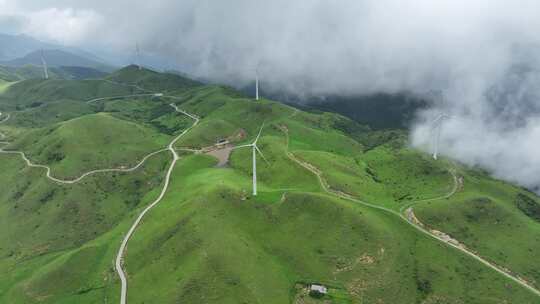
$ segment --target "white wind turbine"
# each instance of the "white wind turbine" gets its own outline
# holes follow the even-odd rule
[[[252,174],[253,180],[253,195],[256,196],[257,194],[257,183],[256,162],[256,152],[258,152],[265,162],[268,164],[268,162],[261,151],[260,150],[257,145],[258,140],[261,134],[264,124],[262,125],[260,129],[258,134],[254,141],[250,144],[235,147],[235,149],[239,148],[250,147],[252,148],[252,162],[253,170]]]
[[[47,79],[49,78],[48,71],[47,63],[46,62],[44,57],[44,53],[42,49],[41,52],[41,59],[42,65],[44,72],[44,78]]]
[[[140,57],[140,50],[138,42],[136,45],[136,65],[137,65],[139,70],[141,70],[142,69]]]
[[[256,100],[259,100],[259,66],[258,64],[255,70],[255,84],[256,96]]]
[[[439,147],[440,137],[441,135],[442,123],[445,119],[449,119],[451,117],[445,114],[440,114],[437,118],[433,120],[431,130],[433,143],[433,157],[436,161],[438,159]]]

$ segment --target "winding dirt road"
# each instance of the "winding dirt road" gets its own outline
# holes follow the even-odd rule
[[[6,151],[0,148],[0,154],[16,154],[20,155],[22,159],[26,162],[27,166],[35,168],[41,168],[46,170],[46,177],[50,180],[60,184],[74,184],[79,182],[86,177],[94,174],[112,172],[131,172],[136,170],[140,167],[145,163],[147,159],[155,155],[168,150],[169,149],[162,149],[151,153],[147,155],[138,163],[134,166],[130,168],[121,168],[103,169],[99,169],[90,171],[83,174],[79,177],[71,180],[65,180],[53,177],[51,174],[51,168],[45,165],[35,164],[30,161],[27,157],[24,152],[20,151]]]
[[[177,112],[187,116],[194,120],[193,124],[172,140],[166,148],[148,154],[137,164],[133,167],[125,169],[117,169],[119,168],[93,170],[88,172],[73,180],[64,180],[56,178],[51,175],[51,169],[49,166],[36,164],[32,163],[22,151],[6,151],[0,148],[0,154],[18,154],[26,163],[28,167],[41,168],[46,170],[46,176],[48,179],[61,184],[73,184],[79,182],[86,177],[93,174],[109,172],[131,172],[137,169],[144,164],[147,159],[159,153],[166,151],[171,152],[173,159],[167,171],[163,187],[158,197],[140,213],[124,237],[122,241],[115,260],[115,267],[121,281],[121,294],[120,303],[123,304],[127,303],[127,278],[122,266],[128,242],[146,214],[161,201],[168,189],[170,178],[176,163],[180,158],[174,147],[175,143],[183,136],[199,123],[199,118],[195,115],[186,112],[177,107],[173,102],[169,105]],[[122,99],[142,97],[155,96],[176,100],[182,100],[175,96],[166,96],[160,93],[150,93],[148,94],[137,94],[121,96],[104,97],[88,100],[87,103],[92,103],[106,100],[117,99]],[[0,120],[0,124],[9,120],[11,114],[5,114],[6,117]],[[6,139],[6,135],[0,132],[0,140]],[[145,90],[140,87],[135,85],[136,89]],[[0,142],[7,145],[10,142]],[[0,111],[0,118],[3,116]],[[117,85],[118,83],[109,81]]]
[[[21,156],[21,157],[29,167],[36,168],[40,168],[46,170],[46,177],[52,181],[61,184],[74,184],[79,182],[85,178],[92,175],[102,173],[119,172],[123,173],[132,172],[141,167],[147,160],[149,158],[155,155],[168,150],[169,148],[161,149],[150,153],[143,157],[143,159],[134,166],[130,168],[111,168],[91,170],[74,179],[63,179],[52,176],[52,170],[48,165],[37,164],[33,163],[26,155],[23,151],[13,151],[0,148],[0,154],[16,154]],[[96,98],[86,101],[86,103],[91,103],[108,100],[117,99],[125,99],[143,97],[156,96],[157,93],[150,93],[146,94],[139,94]],[[192,114],[186,112],[180,109],[173,104],[170,105],[177,111],[193,119],[198,122],[198,117]],[[7,136],[0,131],[0,144],[9,144],[9,142],[3,141]],[[8,112],[2,120],[1,118],[0,123],[7,122],[11,117]],[[175,96],[160,96],[161,98],[165,98],[177,100],[181,99]],[[125,85],[116,82],[108,81],[114,84]],[[145,90],[140,87],[136,86],[139,90]],[[0,119],[3,115],[0,111]]]
[[[162,200],[168,189],[172,173],[179,156],[173,145],[183,136],[199,123],[199,118],[180,109],[174,104],[169,104],[175,111],[183,114],[193,119],[194,123],[187,129],[173,139],[166,148],[151,153],[145,156],[138,164],[131,168],[125,169],[103,169],[90,171],[73,180],[63,180],[51,176],[51,170],[48,166],[35,164],[30,161],[22,151],[5,151],[0,148],[0,153],[9,154],[19,154],[29,167],[44,168],[47,173],[47,178],[58,183],[65,184],[71,184],[79,182],[84,178],[92,174],[108,172],[130,172],[135,170],[141,166],[149,158],[159,153],[166,151],[170,151],[173,155],[173,159],[167,170],[163,187],[158,197],[140,213],[124,237],[116,257],[115,263],[115,267],[121,281],[121,293],[120,304],[127,304],[127,278],[122,266],[128,243],[130,239],[146,214]],[[450,171],[454,179],[454,187],[449,193],[441,197],[417,201],[411,203],[401,208],[399,212],[394,210],[377,205],[365,202],[348,194],[331,189],[328,183],[323,176],[323,172],[311,164],[297,158],[293,153],[288,151],[289,136],[288,130],[284,129],[287,139],[287,154],[288,158],[316,175],[323,190],[330,195],[343,199],[355,202],[368,207],[384,211],[393,215],[397,216],[420,232],[426,235],[458,250],[468,255],[488,267],[496,271],[537,295],[540,296],[540,291],[520,277],[513,274],[497,265],[495,265],[467,249],[459,246],[431,232],[423,227],[408,220],[403,211],[417,203],[442,199],[447,198],[455,194],[458,188],[458,182],[456,174]],[[139,94],[97,98],[87,101],[89,103],[99,102],[104,100],[154,96],[158,96],[164,98],[179,100],[177,96],[164,96],[158,93],[151,93],[147,94]],[[8,113],[0,122],[1,123],[8,121],[10,117]],[[0,141],[6,138],[5,134],[0,133]],[[134,86],[141,90],[145,90],[138,86]],[[292,115],[297,115],[295,110]]]
[[[0,113],[0,124],[5,122],[9,120],[10,118],[10,114],[3,114],[1,111]],[[4,133],[0,132],[0,141],[5,139],[6,137],[6,135]],[[5,144],[9,143],[7,142],[2,142],[4,141],[0,142],[0,143]],[[2,118],[2,116],[7,116],[4,118]]]
[[[116,258],[115,265],[116,270],[121,280],[121,296],[120,303],[123,304],[127,303],[127,280],[126,275],[122,267],[124,254],[125,254],[127,245],[129,240],[147,212],[157,205],[162,199],[167,191],[170,182],[170,178],[175,165],[179,158],[178,154],[174,148],[174,145],[181,137],[198,124],[199,120],[196,116],[187,113],[181,110],[175,104],[169,104],[178,112],[184,114],[194,119],[194,122],[192,126],[184,131],[170,142],[167,148],[173,155],[173,159],[168,169],[163,187],[160,194],[156,199],[156,200],[146,207],[139,215],[123,239]]]
[[[288,151],[289,136],[287,128],[280,128],[286,134],[287,150],[287,156],[290,159],[311,172],[316,175],[323,190],[330,195],[357,203],[372,208],[384,211],[398,217],[414,228],[418,231],[432,238],[456,249],[480,262],[489,268],[510,279],[540,297],[540,291],[523,279],[518,276],[511,273],[507,270],[486,260],[480,256],[466,248],[452,242],[452,240],[435,234],[421,226],[410,221],[407,218],[400,210],[400,212],[384,207],[376,205],[363,201],[348,194],[331,189],[328,183],[323,176],[323,172],[316,167],[309,163],[299,159],[292,153]],[[453,171],[450,172],[454,178],[454,187],[448,194],[438,198],[417,201],[412,204],[417,203],[447,198],[455,194],[459,186],[457,177]]]

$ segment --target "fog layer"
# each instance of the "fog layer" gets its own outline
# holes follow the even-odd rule
[[[247,84],[253,80],[255,67],[259,66],[261,83],[267,90],[276,89],[306,97],[330,94],[363,94],[407,91],[420,94],[438,89],[444,93],[444,101],[438,100],[433,109],[420,113],[418,122],[411,130],[412,145],[428,150],[430,121],[443,111],[453,117],[442,124],[441,153],[473,165],[480,165],[498,176],[531,187],[540,184],[540,130],[539,108],[540,2],[531,0],[512,2],[504,0],[446,1],[419,0],[325,1],[321,0],[273,1],[251,0],[211,1],[206,0],[112,1],[99,0],[78,4],[65,0],[0,0],[0,24],[12,31],[24,32],[41,38],[84,47],[128,53],[139,43],[143,52],[168,59],[170,67],[204,78],[236,85]]]

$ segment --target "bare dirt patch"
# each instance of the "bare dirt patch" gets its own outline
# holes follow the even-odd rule
[[[207,152],[206,154],[217,158],[219,163],[215,166],[217,167],[224,167],[228,164],[230,155],[233,148],[232,146],[227,146],[225,147]]]

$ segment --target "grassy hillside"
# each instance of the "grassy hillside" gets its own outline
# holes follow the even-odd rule
[[[1,80],[0,78],[0,94],[3,94],[9,87],[12,83],[7,81]]]
[[[131,167],[148,153],[161,149],[167,145],[169,137],[158,133],[153,130],[139,125],[115,118],[110,115],[102,113],[98,114],[88,115],[48,127],[31,131],[7,146],[8,150],[23,150],[34,163],[48,164],[56,177],[74,178],[88,171],[103,168]]]
[[[14,67],[0,66],[0,78],[9,81],[19,81],[29,79],[44,79],[44,72],[42,66],[26,65],[27,66]],[[62,78],[62,75],[56,71],[51,70],[49,76],[51,78]]]
[[[176,74],[164,73],[160,73],[146,69],[139,70],[138,66],[132,65],[114,72],[106,79],[122,83],[128,83],[138,85],[144,85],[145,89],[153,91],[176,91],[201,85],[200,83]]]
[[[176,142],[176,148],[196,149],[213,145],[219,139],[227,138],[236,145],[251,142],[264,125],[258,145],[268,162],[257,156],[259,196],[251,196],[251,149],[233,149],[227,167],[215,168],[217,160],[209,155],[182,152],[163,200],[147,214],[130,241],[124,262],[129,284],[128,303],[529,303],[537,303],[539,297],[470,257],[419,232],[394,213],[416,202],[444,196],[453,189],[454,178],[448,170],[455,169],[464,179],[464,187],[451,199],[427,200],[414,206],[417,216],[428,225],[448,232],[484,256],[534,280],[538,274],[533,254],[538,251],[538,197],[526,192],[528,199],[517,195],[523,190],[445,161],[438,162],[407,146],[403,131],[374,131],[350,119],[331,113],[309,113],[269,100],[254,101],[226,87],[202,85],[178,76],[129,67],[113,73],[109,81],[25,81],[12,85],[0,98],[0,109],[10,109],[13,117],[0,128],[13,143],[8,148],[24,150],[32,160],[51,166],[54,176],[71,177],[92,169],[132,165],[144,155],[167,145],[173,137],[192,125],[193,120],[175,112],[168,104],[173,101],[181,108],[200,117],[200,123]],[[72,186],[59,185],[44,178],[44,170],[27,168],[19,156],[0,154],[0,184],[9,185],[0,195],[0,274],[0,303],[111,303],[119,301],[120,281],[112,265],[121,240],[141,210],[157,197],[171,153],[162,151],[133,173],[93,175]],[[121,81],[176,95],[176,100],[157,96],[102,100],[90,105],[83,102],[92,98],[140,93],[141,89],[116,83]],[[321,283],[331,287],[331,294],[320,300],[307,297],[302,287],[309,283]],[[354,197],[389,210],[374,209],[336,195]],[[506,247],[512,236],[519,235],[519,240]],[[312,171],[320,172],[320,180]]]
[[[462,172],[464,185],[460,192],[452,198],[443,201],[417,205],[417,216],[428,225],[446,232],[497,264],[505,265],[538,287],[540,287],[540,265],[529,262],[537,259],[537,254],[540,250],[540,201],[537,196],[521,189],[489,178],[480,172]]]
[[[245,191],[249,189],[249,176],[237,174],[235,169],[213,169],[213,162],[206,157],[196,156],[185,159],[178,167],[173,179],[174,183],[162,206],[150,215],[146,223],[133,238],[127,262],[132,287],[129,301],[173,303],[180,301],[184,303],[291,303],[295,295],[293,286],[300,282],[320,282],[346,290],[350,303],[398,303],[432,302],[447,303],[490,303],[495,299],[533,303],[535,298],[469,259],[418,234],[404,223],[358,205],[309,192],[316,184],[301,186],[296,192],[272,191],[272,181],[264,182],[266,192],[261,196],[244,199]],[[146,292],[146,286],[157,286],[152,292]]]
[[[232,142],[241,142],[250,139],[252,141],[263,125],[270,125],[293,111],[289,107],[273,102],[263,100],[258,103],[254,103],[250,99],[242,98],[230,94],[228,89],[220,87],[209,87],[202,89],[198,89],[194,94],[192,91],[181,105],[186,110],[198,114],[202,119],[201,123],[186,136],[176,143],[178,147],[194,147],[198,148],[206,146],[213,145],[218,139],[225,138],[230,138]]]
[[[15,107],[19,110],[26,108],[39,106],[43,104],[60,100],[74,100],[82,102],[95,98],[113,96],[119,96],[139,93],[138,90],[132,87],[119,85],[102,80],[74,80],[70,81],[62,80],[46,80],[37,79],[21,81],[11,86],[0,98],[0,105]]]
[[[130,174],[107,173],[89,177],[79,184],[73,185],[58,185],[44,178],[41,170],[27,168],[18,156],[3,156],[0,165],[0,183],[11,185],[0,193],[0,268],[0,303],[94,303],[107,298],[107,293],[116,294],[117,287],[112,285],[115,279],[110,269],[112,257],[118,248],[119,238],[123,230],[115,231],[118,227],[118,223],[129,218],[130,211],[138,209],[156,195],[152,191],[161,184],[163,169],[169,158],[167,154],[161,154],[152,159],[139,170]]]
[[[89,67],[69,66],[64,66],[60,67],[50,67],[48,70],[49,78],[52,79],[80,80],[85,79],[92,79],[105,77],[107,73]],[[15,67],[1,66],[0,64],[0,79],[7,81],[17,81],[33,79],[43,79],[43,67],[36,65],[27,65]]]
[[[16,112],[11,112],[11,117],[2,127],[15,127],[18,129],[40,128],[49,126],[53,124],[65,121],[79,117],[83,115],[96,113],[96,109],[93,105],[73,100],[59,100],[53,102],[32,106]]]
[[[0,62],[1,65],[13,67],[30,66],[28,65],[41,66],[42,62],[42,57],[46,59],[48,67],[76,66],[80,67],[96,69],[101,71],[108,72],[113,70],[113,68],[105,64],[92,59],[77,55],[64,50],[54,49],[34,51],[15,59]]]

